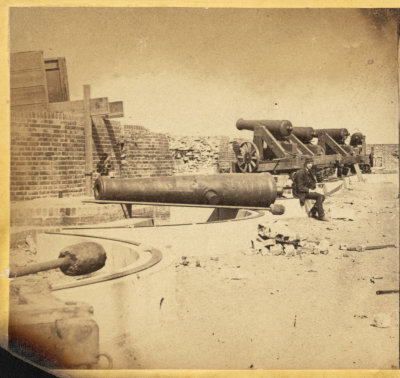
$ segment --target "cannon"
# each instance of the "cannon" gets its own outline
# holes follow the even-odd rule
[[[312,127],[294,127],[290,121],[284,120],[247,120],[239,119],[236,123],[237,129],[253,131],[253,142],[244,142],[241,144],[233,141],[233,150],[236,156],[237,162],[234,168],[235,172],[239,171],[247,173],[260,172],[285,173],[290,173],[300,169],[306,156],[325,155],[322,147],[310,143],[313,138],[317,135],[315,131]]]
[[[239,119],[236,124],[237,130],[247,130],[254,131],[256,126],[262,126],[270,132],[274,137],[279,139],[287,137],[292,133],[293,127],[290,121],[284,120],[249,120]]]
[[[236,158],[236,163],[232,165],[232,171],[245,173],[268,172],[275,174],[286,173],[290,174],[301,168],[306,157],[311,157],[319,177],[331,176],[338,169],[338,175],[351,169],[353,173],[357,171],[359,163],[361,170],[365,173],[370,172],[370,162],[371,158],[366,155],[365,137],[360,133],[353,134],[350,145],[344,143],[350,134],[346,128],[317,129],[307,126],[293,126],[291,122],[286,120],[247,120],[239,119],[236,123],[237,129],[253,131],[253,142],[247,141],[240,144],[235,140],[232,145]],[[311,142],[317,137],[317,144]]]
[[[273,176],[267,173],[250,176],[243,174],[235,174],[191,175],[124,179],[110,178],[103,176],[98,178],[94,185],[94,195],[96,200],[125,201],[151,203],[201,205],[248,207],[269,207],[274,203],[277,196],[282,190],[277,185]]]
[[[292,135],[294,135],[290,138],[292,143],[297,143],[299,148],[302,149],[305,154],[307,154],[311,151],[312,155],[320,156],[325,154],[325,151],[323,147],[317,144],[313,144],[311,143],[314,138],[318,136],[317,132],[313,127],[303,126],[299,127],[297,126],[293,128]],[[306,149],[300,145],[301,143],[305,145]],[[299,140],[295,140],[296,137]]]
[[[362,133],[358,132],[353,134],[350,139],[350,144],[345,144],[346,139],[350,134],[346,128],[339,128],[335,129],[317,129],[318,137],[318,143],[325,151],[326,155],[340,155],[340,164],[338,164],[338,176],[345,174],[350,170],[355,174],[358,168],[356,165],[358,165],[363,173],[371,173],[372,157],[367,155],[365,137]]]
[[[334,128],[330,129],[317,129],[316,131],[318,135],[318,137],[321,135],[326,134],[330,136],[336,143],[340,144],[344,144],[347,138],[350,134],[346,128]]]
[[[297,126],[293,128],[292,133],[303,143],[309,143],[311,142],[313,138],[317,137],[317,132],[311,127],[297,127]]]
[[[356,132],[351,135],[350,144],[351,146],[356,147],[362,145],[364,140],[365,140],[365,136],[360,132]]]

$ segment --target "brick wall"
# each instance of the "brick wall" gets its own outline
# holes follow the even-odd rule
[[[106,153],[110,156],[113,167],[113,174],[116,178],[121,176],[121,167],[123,135],[123,129],[119,121],[106,119],[100,116],[93,116],[92,121],[93,154],[93,165],[95,172],[98,163],[102,155]],[[94,179],[100,175],[96,171],[93,177]]]
[[[374,168],[382,168],[388,170],[395,170],[399,168],[399,159],[392,155],[397,152],[398,155],[399,151],[399,144],[367,144],[367,153],[369,154],[371,151],[371,147],[375,148],[374,149]]]
[[[11,185],[10,192],[12,201],[28,200],[46,197],[57,197],[62,191],[64,197],[84,195],[85,189],[85,149],[84,126],[83,120],[79,116],[67,113],[27,112],[11,112]],[[92,127],[93,141],[93,170],[96,171],[96,167],[103,153],[108,153],[114,166],[114,173],[117,178],[121,172],[121,156],[122,126],[118,121],[104,119],[100,117],[93,117]],[[99,175],[95,172],[92,179],[95,179]]]
[[[10,197],[12,201],[28,200],[36,198],[58,196],[60,190],[70,196],[79,195],[84,192],[84,167],[85,163],[84,150],[84,128],[83,124],[67,114],[57,113],[35,112],[19,113],[11,112],[11,170]]]
[[[123,153],[125,157],[122,161],[121,177],[147,177],[172,175],[173,167],[172,158],[170,154],[168,140],[166,135],[153,133],[141,126],[124,125],[124,143]]]

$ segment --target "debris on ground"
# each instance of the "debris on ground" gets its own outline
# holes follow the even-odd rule
[[[371,325],[371,326],[379,328],[387,328],[391,326],[391,318],[390,314],[382,313],[378,313],[380,314],[376,314],[373,318],[373,321]]]
[[[253,240],[251,242],[252,249],[256,251],[257,254],[265,255],[269,254],[275,256],[283,255],[287,257],[292,257],[303,254],[328,254],[330,251],[331,244],[327,239],[323,239],[320,241],[311,241],[306,238],[301,238],[299,234],[290,229],[286,223],[281,221],[276,221],[271,224],[258,224],[258,236]]]
[[[354,221],[355,219],[355,213],[354,209],[347,207],[331,207],[329,210],[329,218],[334,219],[339,219],[347,221]]]

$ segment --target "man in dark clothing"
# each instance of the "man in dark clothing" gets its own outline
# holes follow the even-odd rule
[[[305,162],[305,166],[296,173],[293,180],[293,195],[298,198],[299,198],[301,206],[304,206],[306,199],[311,199],[316,201],[313,207],[310,212],[311,216],[318,219],[323,221],[327,221],[324,211],[323,207],[323,203],[325,199],[324,195],[319,193],[309,191],[315,189],[317,180],[311,170],[313,163],[312,159],[308,158]]]

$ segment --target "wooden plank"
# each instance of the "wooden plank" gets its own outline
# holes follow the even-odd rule
[[[360,169],[358,164],[356,164],[358,163],[354,164],[354,168],[355,168],[357,176],[359,182],[364,182],[364,178],[363,177]]]
[[[46,78],[43,71],[40,69],[33,69],[35,70],[14,71],[10,73],[10,87],[11,89],[27,87],[40,86],[46,86]]]
[[[65,59],[66,58],[53,58],[51,59],[46,59],[44,62],[47,80],[49,92],[49,101],[54,102],[69,101],[69,90]]]
[[[65,100],[66,101],[70,101],[69,85],[67,71],[66,64],[66,60],[63,56],[63,58],[57,58],[59,59],[59,63],[60,75],[61,84],[64,90]]]
[[[330,135],[326,133],[324,136],[325,138],[325,144],[329,146],[334,152],[340,154],[344,156],[349,156],[350,154],[339,145]],[[325,148],[326,150],[326,147]]]
[[[284,149],[280,144],[274,137],[267,128],[261,125],[258,125],[254,127],[254,138],[259,137],[261,137],[267,144],[267,145],[273,152],[277,158],[283,158],[288,156],[288,155]]]
[[[41,104],[39,103],[47,104],[48,100],[47,99],[46,87],[43,85],[41,86],[29,87],[17,88],[11,89],[10,94],[11,106],[22,105]]]
[[[269,211],[271,209],[267,207],[262,207],[240,206],[217,205],[207,204],[182,204],[174,203],[152,202],[125,201],[101,200],[84,200],[81,202],[85,203],[108,204],[124,204],[154,206],[158,206],[181,207],[188,207],[209,208],[232,209],[237,209],[260,210],[265,210]]]
[[[11,106],[11,110],[13,111],[20,112],[39,111],[47,111],[47,104],[43,103],[39,104],[23,105],[17,105]]]
[[[115,102],[109,102],[109,111],[108,118],[117,118],[124,117],[123,103],[122,101],[119,101]]]
[[[58,70],[59,68],[59,63],[57,58],[54,58],[50,59],[45,59],[44,64],[45,62],[45,69],[48,70]]]
[[[14,53],[10,54],[10,70],[11,72],[15,71],[35,69],[43,69],[43,51],[31,51],[29,52],[22,52]]]
[[[296,144],[302,153],[303,154],[308,154],[312,156],[316,155],[305,145],[293,134],[291,134],[288,138],[291,143]]]
[[[84,117],[84,100],[78,100],[76,101],[69,101],[61,102],[49,103],[49,111],[54,112],[64,112],[77,113],[77,116]],[[95,99],[90,99],[90,115],[92,116],[101,115],[105,115],[109,114],[109,107],[108,98],[97,98]]]
[[[65,101],[62,91],[60,79],[58,70],[46,70],[46,76],[49,99],[49,103],[56,102],[60,102]]]

